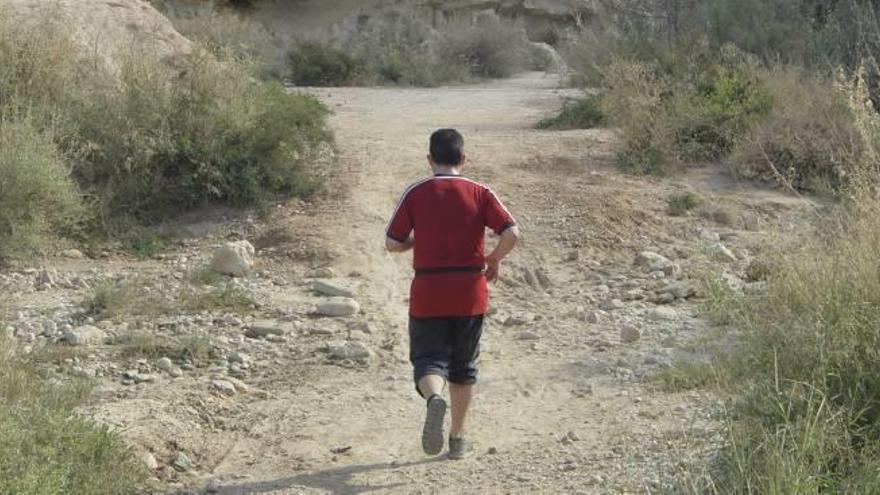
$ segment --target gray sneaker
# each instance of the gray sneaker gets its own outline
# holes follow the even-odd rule
[[[427,411],[422,436],[422,444],[424,452],[429,455],[435,455],[440,453],[443,447],[444,433],[443,434],[444,419],[447,407],[445,399],[438,395],[434,395],[427,400]]]
[[[454,460],[460,460],[469,457],[473,452],[473,447],[471,443],[463,437],[457,438],[449,437],[449,449],[448,458]]]

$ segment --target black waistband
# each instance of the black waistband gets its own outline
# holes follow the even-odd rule
[[[451,273],[478,273],[483,271],[483,267],[479,266],[459,266],[457,267],[453,266],[451,267],[419,268],[415,270],[416,275]]]

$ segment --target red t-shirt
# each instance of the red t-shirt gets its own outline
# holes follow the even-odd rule
[[[414,183],[403,194],[393,214],[386,232],[388,237],[403,243],[415,230],[414,258],[413,263],[416,273],[411,286],[410,299],[410,314],[414,317],[473,316],[485,314],[488,307],[488,287],[483,271],[485,267],[484,248],[485,228],[490,228],[499,235],[514,224],[513,217],[488,187],[460,176],[438,175]]]

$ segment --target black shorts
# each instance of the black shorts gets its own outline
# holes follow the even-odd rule
[[[480,315],[466,317],[410,318],[409,326],[410,344],[410,360],[414,369],[414,378],[416,385],[425,375],[438,375],[453,383],[468,384],[475,383],[478,375],[477,360],[479,356],[480,341],[484,316]]]

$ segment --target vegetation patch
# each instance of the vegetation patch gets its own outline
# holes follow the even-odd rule
[[[684,192],[671,195],[667,200],[667,213],[671,216],[683,216],[685,215],[700,205],[701,201],[698,195],[692,192]]]
[[[123,443],[121,439],[107,428],[78,416],[75,411],[88,397],[92,386],[88,382],[68,379],[47,380],[36,371],[38,365],[20,353],[11,341],[2,338],[0,342],[0,492],[27,495],[63,495],[73,493],[81,493],[114,495],[135,492],[147,473],[135,453]]]
[[[604,126],[606,123],[606,118],[601,108],[600,101],[598,96],[589,96],[565,104],[558,115],[542,120],[535,126],[539,129],[565,130],[578,129],[589,129]]]

